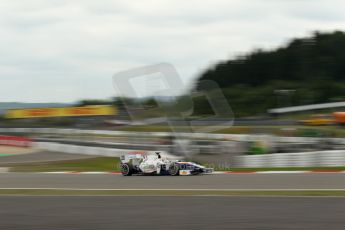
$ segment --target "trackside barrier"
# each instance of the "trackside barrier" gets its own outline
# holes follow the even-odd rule
[[[28,138],[24,137],[10,136],[0,136],[0,145],[10,146],[19,147],[30,147],[32,143],[32,140]]]
[[[297,153],[273,154],[245,156],[235,156],[233,167],[252,168],[256,168],[293,167],[314,167],[321,166],[319,167],[336,166],[345,166],[345,150],[334,150],[330,151],[305,152]],[[99,156],[118,157],[124,154],[143,153],[148,153],[153,151],[146,151],[122,149],[117,149],[98,147],[79,146],[66,144],[42,142],[37,142],[32,145],[39,149],[74,154],[79,154]],[[163,151],[162,150],[161,154],[171,159],[176,159],[180,158]]]
[[[288,153],[272,154],[258,155],[238,156],[234,157],[234,161],[236,167],[249,168],[256,168],[291,167],[314,167],[341,166],[345,166],[345,150],[331,150],[329,151],[301,152],[299,153]]]
[[[345,150],[331,150],[329,151],[299,152],[300,153],[280,153],[260,155],[240,156],[234,156],[233,160],[231,164],[235,167],[250,167],[254,168],[267,167],[297,167],[320,166],[345,166]],[[166,132],[134,132],[120,131],[98,130],[64,129],[48,128],[0,128],[0,133],[5,133],[6,136],[8,133],[39,134],[90,135],[128,136],[126,137],[168,137],[173,134]],[[62,152],[106,156],[118,156],[125,153],[131,153],[136,150],[118,149],[108,147],[96,147],[48,142],[39,142],[34,145],[36,145],[40,148],[46,150]],[[226,134],[194,133],[180,133],[178,137],[188,140],[192,138],[204,138],[210,140],[231,140],[248,142],[260,139],[263,135],[248,135]],[[289,137],[275,137],[266,135],[273,142],[296,143],[302,143],[317,144],[321,138]],[[340,144],[345,144],[345,138],[322,138],[322,141],[330,140]]]
[[[146,153],[151,153],[152,151],[131,150],[125,149],[115,149],[111,148],[95,147],[84,146],[65,144],[46,142],[35,142],[34,141],[33,146],[38,149],[50,151],[67,153],[74,154],[91,155],[95,156],[99,156],[118,157],[124,154]],[[160,151],[162,155],[171,159],[174,159],[178,157],[172,155],[165,151]]]

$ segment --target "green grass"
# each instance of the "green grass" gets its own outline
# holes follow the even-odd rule
[[[10,170],[12,172],[40,172],[63,171],[75,171],[79,172],[90,171],[119,171],[119,158],[115,157],[95,157],[97,158],[82,159],[78,160],[64,161],[51,162],[35,163],[31,163],[14,165]]]
[[[11,156],[11,154],[1,154],[0,152],[0,157]]]
[[[345,190],[331,191],[333,190],[301,190],[297,191],[257,190],[248,191],[248,190],[243,191],[219,190],[79,190],[57,189],[0,189],[0,195],[29,195],[38,196],[42,195],[61,196],[68,196],[72,195],[79,196],[312,196],[334,196],[345,197]]]
[[[124,127],[119,130],[124,131],[130,131],[147,132],[171,132],[171,130],[169,126],[165,125],[144,125],[142,126],[134,126]]]
[[[287,129],[285,128],[294,129],[298,132],[298,136],[306,136],[302,133],[313,131],[322,132],[327,134],[333,137],[345,137],[345,128],[338,126],[334,125],[328,126],[313,126],[293,125],[289,126],[279,125],[275,126],[271,125],[262,125],[257,126],[234,126],[227,128],[223,129],[221,128],[213,133],[230,134],[241,134],[264,133],[269,133],[276,134],[281,132],[281,129]],[[172,132],[171,128],[167,125],[143,125],[139,126],[118,127],[117,130],[122,131],[145,132]],[[99,134],[95,135],[90,135],[86,134],[85,136],[102,137],[111,137],[111,135],[103,135]],[[177,125],[176,130],[180,130],[186,133],[186,127],[178,127]],[[205,126],[199,128],[205,128]]]
[[[294,129],[298,132],[300,136],[305,136],[309,131],[318,132],[329,134],[333,137],[345,137],[345,130],[343,127],[335,126],[305,126],[301,125],[285,126],[284,125],[278,126],[272,126],[266,125],[268,126],[234,126],[227,128],[214,131],[214,133],[229,134],[240,134],[263,133],[279,133],[283,129],[289,128],[290,129]],[[135,126],[125,127],[120,130],[125,131],[148,132],[171,132],[170,126],[165,125],[149,125],[145,126]],[[179,131],[179,126],[175,128]],[[181,130],[185,130],[185,128],[181,127]]]

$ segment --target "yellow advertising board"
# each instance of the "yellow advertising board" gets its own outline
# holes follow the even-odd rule
[[[103,116],[116,115],[117,111],[115,107],[106,105],[96,105],[94,106],[71,107],[59,108],[46,108],[24,109],[14,109],[6,111],[5,117],[9,119],[24,118],[38,118],[61,117],[68,117],[91,116]]]

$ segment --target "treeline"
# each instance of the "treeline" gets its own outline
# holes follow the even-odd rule
[[[263,113],[269,108],[328,102],[345,101],[345,33],[337,31],[333,33],[325,33],[315,32],[312,36],[293,40],[283,47],[273,50],[268,51],[262,50],[256,50],[250,53],[234,59],[219,63],[215,66],[207,70],[201,75],[196,84],[197,90],[199,82],[203,80],[212,80],[218,83],[222,88],[225,95],[237,116],[248,116]],[[209,113],[211,112],[207,104],[206,99],[199,99],[196,104],[198,105],[197,113]]]

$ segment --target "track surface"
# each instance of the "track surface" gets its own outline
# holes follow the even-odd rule
[[[345,189],[345,173],[303,174],[241,174],[223,175],[183,176],[176,177],[164,176],[140,176],[124,177],[120,175],[105,175],[73,174],[55,174],[33,173],[0,173],[0,188],[72,188],[95,189]]]
[[[344,213],[345,199],[341,198],[307,198],[303,197],[287,198],[267,197],[263,198],[247,197],[115,197],[0,197],[0,229],[19,229],[32,230],[45,229],[54,230],[61,229],[68,230],[85,229],[89,230],[124,229],[187,229],[191,230],[198,229],[254,229],[258,230],[297,229],[305,229],[322,230],[326,229],[343,230],[345,225]]]

